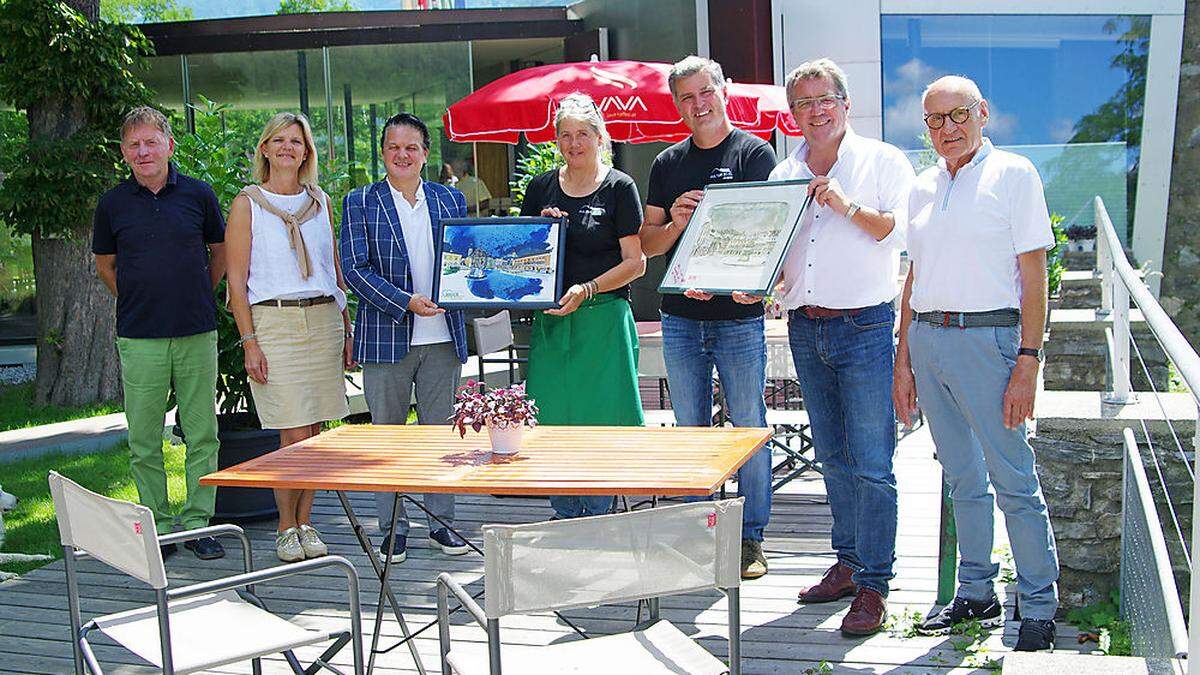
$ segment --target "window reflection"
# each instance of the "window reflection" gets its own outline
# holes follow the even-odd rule
[[[987,133],[993,142],[1031,158],[1043,176],[1051,210],[1071,220],[1091,220],[1090,195],[1102,194],[1115,223],[1131,222],[1140,142],[1150,22],[1147,16],[924,16],[890,15],[881,18],[885,140],[906,149],[917,164],[929,159],[923,136],[921,97],[926,84],[945,74],[962,74],[975,80],[992,106]]]

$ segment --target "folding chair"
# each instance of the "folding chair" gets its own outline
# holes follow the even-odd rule
[[[358,579],[352,563],[341,557],[329,556],[253,572],[249,539],[237,525],[219,525],[156,537],[152,511],[148,507],[103,497],[52,471],[48,477],[63,547],[76,674],[103,673],[87,637],[95,629],[167,674],[196,672],[251,659],[254,674],[261,673],[261,656],[282,652],[295,674],[313,673],[322,667],[338,673],[328,661],[348,643],[352,643],[354,674],[363,675],[361,622]],[[350,630],[328,632],[307,629],[269,613],[254,594],[253,585],[331,567],[340,569],[347,579],[350,609]],[[230,536],[241,540],[245,573],[170,590],[159,546],[209,536]],[[156,604],[82,622],[76,562],[89,556],[154,588]],[[329,640],[335,640],[306,671],[291,650]]]
[[[472,319],[472,326],[474,334],[474,343],[479,369],[479,381],[486,383],[485,364],[508,364],[508,383],[511,387],[517,379],[517,364],[527,363],[528,359],[516,355],[517,349],[528,349],[527,346],[514,344],[514,337],[509,310],[502,310],[492,316]],[[504,358],[488,358],[488,356],[501,351],[507,352]]]
[[[699,675],[740,675],[739,596],[742,499],[701,502],[617,514],[514,526],[488,525],[483,527],[485,551],[485,610],[446,572],[437,577],[439,634],[443,675],[501,674],[506,673],[572,675],[683,673]],[[648,599],[650,622],[629,632],[542,646],[501,645],[500,618],[507,616]],[[728,596],[729,666],[659,616],[659,596],[694,592],[717,588]],[[449,599],[451,592],[487,634],[487,643],[450,644]]]
[[[807,410],[802,410],[802,401],[789,345],[767,344],[766,378],[768,382],[766,422],[775,432],[766,445],[773,451],[779,451],[784,457],[772,467],[772,476],[780,476],[773,480],[772,491],[776,491],[809,470],[820,472],[819,464],[809,455],[814,449]]]

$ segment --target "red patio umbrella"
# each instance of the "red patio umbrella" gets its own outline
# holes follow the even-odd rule
[[[614,141],[640,143],[656,141],[677,142],[690,134],[678,113],[667,84],[671,64],[617,60],[554,64],[524,69],[491,82],[449,107],[442,119],[449,139],[458,142],[501,142],[515,144],[523,132],[532,144],[554,140],[553,117],[559,100],[575,91],[590,94],[601,110],[609,133]],[[728,116],[735,126],[765,138],[776,130],[795,136],[801,134],[788,109],[783,88],[772,85],[732,83],[728,85]]]

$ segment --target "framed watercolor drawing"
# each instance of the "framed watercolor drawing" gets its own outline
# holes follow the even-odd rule
[[[442,308],[539,309],[557,307],[562,293],[562,264],[566,225],[565,219],[538,217],[478,217],[442,220],[435,254],[433,301]]]
[[[810,200],[807,194],[808,179],[797,180],[717,184],[708,186],[700,203],[693,213],[667,268],[658,292],[680,294],[690,288],[718,295],[729,295],[736,290],[760,296],[768,294],[775,285],[784,258]]]

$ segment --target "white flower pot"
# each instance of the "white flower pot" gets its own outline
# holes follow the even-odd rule
[[[518,425],[511,427],[504,428],[488,423],[488,430],[493,453],[499,455],[509,455],[516,454],[520,448],[524,429],[524,425]]]

